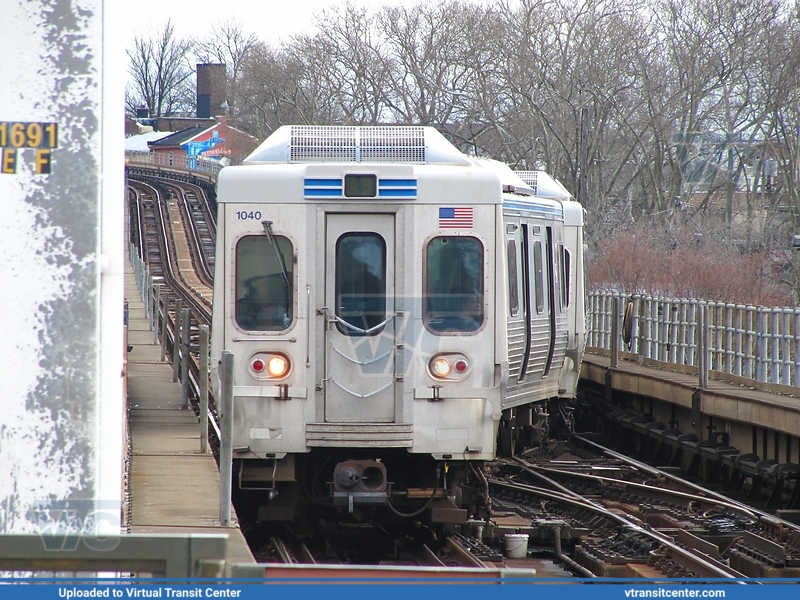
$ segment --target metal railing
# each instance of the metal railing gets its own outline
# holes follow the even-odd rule
[[[800,308],[771,308],[689,299],[672,299],[638,295],[628,296],[611,292],[593,292],[588,295],[587,310],[587,352],[610,351],[612,347],[612,329],[616,329],[616,342],[643,361],[649,360],[698,369],[702,383],[707,377],[751,380],[755,383],[800,388]],[[615,302],[619,307],[615,313]]]
[[[219,161],[209,159],[188,157],[185,155],[178,155],[170,156],[164,153],[148,152],[130,151],[125,153],[126,160],[126,164],[133,165],[149,165],[159,167],[184,170],[195,172],[199,172],[216,177],[223,166]]]
[[[218,406],[219,424],[209,409],[209,403],[212,398],[209,383],[210,370],[209,359],[210,342],[208,325],[200,324],[198,330],[198,342],[195,347],[191,341],[191,310],[183,307],[181,298],[171,298],[168,290],[159,283],[155,282],[135,245],[130,243],[129,253],[135,279],[144,305],[145,315],[153,332],[153,344],[158,345],[160,331],[161,361],[165,361],[171,355],[173,372],[172,381],[182,383],[182,406],[189,407],[191,392],[198,398],[200,434],[200,452],[210,452],[208,430],[210,424],[220,443],[220,524],[227,527],[231,521],[232,431],[232,388],[233,354],[224,351],[221,360],[222,389],[223,395]],[[196,364],[191,350],[197,350],[198,358]],[[174,318],[170,314],[170,303],[172,299]]]
[[[398,582],[439,583],[472,581],[491,584],[531,582],[536,573],[535,569],[507,568],[429,566],[365,565],[361,566],[325,564],[237,563],[230,560],[228,554],[229,541],[226,534],[132,534],[99,538],[75,535],[49,536],[34,534],[0,534],[0,579],[2,583],[19,582],[57,582],[70,585],[87,582],[116,585],[123,584],[130,585],[168,580],[170,585],[177,583],[231,584],[286,583],[291,581],[389,584]],[[234,594],[205,592],[205,597],[238,597]],[[123,597],[121,593],[96,595],[104,597]],[[142,593],[125,593],[124,597],[142,597]],[[162,593],[155,589],[148,595],[161,597]]]
[[[188,407],[190,392],[197,396],[200,410],[201,452],[208,452],[208,429],[209,423],[219,438],[219,427],[209,410],[209,329],[207,325],[199,325],[199,340],[196,346],[192,344],[190,334],[191,310],[183,307],[181,299],[171,295],[164,285],[155,281],[135,245],[129,244],[129,253],[134,275],[153,337],[153,344],[161,347],[160,361],[167,361],[171,356],[173,371],[173,382],[180,382],[182,386],[182,404]],[[199,357],[198,364],[195,363],[191,350],[196,350]],[[170,306],[173,306],[174,318],[170,313]],[[195,380],[194,371],[198,373]]]
[[[25,578],[93,578],[101,575],[105,578],[220,578],[226,575],[229,536],[222,534],[131,534],[116,536],[95,537],[64,533],[43,534],[0,534],[0,573],[4,579]]]

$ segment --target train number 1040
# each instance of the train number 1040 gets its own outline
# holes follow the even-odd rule
[[[262,213],[259,211],[237,211],[236,213],[237,219],[242,220],[260,220],[262,217]]]

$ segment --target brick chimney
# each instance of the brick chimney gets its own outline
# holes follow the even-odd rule
[[[197,64],[197,118],[210,118],[217,115],[224,110],[220,106],[225,102],[227,77],[225,64],[212,63],[210,64]]]

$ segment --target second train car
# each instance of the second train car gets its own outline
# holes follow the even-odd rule
[[[233,440],[236,488],[257,495],[258,519],[287,520],[307,500],[355,510],[368,506],[383,507],[405,517],[445,502],[448,510],[435,511],[439,519],[459,521],[480,515],[486,501],[479,464],[545,440],[554,426],[570,428],[569,400],[574,398],[584,343],[583,209],[558,182],[542,172],[514,173],[505,164],[464,155],[431,126],[338,127],[285,125],[268,138],[239,166],[225,168],[219,173],[217,252],[212,333],[212,357],[218,359],[224,349],[233,352]]]

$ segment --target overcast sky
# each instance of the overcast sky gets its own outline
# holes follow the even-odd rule
[[[127,29],[126,48],[130,48],[135,35],[146,36],[161,29],[168,19],[172,19],[177,35],[181,37],[197,36],[202,37],[208,34],[215,23],[234,20],[243,24],[246,33],[253,33],[266,42],[275,44],[293,34],[313,32],[313,15],[331,6],[344,4],[341,0],[135,0],[122,21]],[[353,0],[354,5],[379,6],[385,4],[417,4],[420,0]]]

